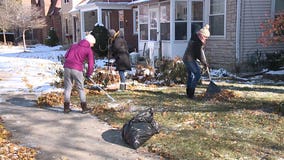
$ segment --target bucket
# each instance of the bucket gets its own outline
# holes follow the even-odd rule
[[[131,65],[136,65],[138,60],[139,54],[140,53],[135,52],[131,52],[130,55],[130,59]]]

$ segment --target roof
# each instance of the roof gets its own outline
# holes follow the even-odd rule
[[[149,0],[134,0],[136,1],[129,2],[128,5],[135,5],[140,3],[149,2],[151,1]]]

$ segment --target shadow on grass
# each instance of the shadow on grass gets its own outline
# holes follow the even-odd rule
[[[166,93],[162,91],[137,90],[133,90],[131,94],[139,94],[139,96],[133,96],[125,94],[125,95],[119,97],[119,99],[123,101],[125,99],[131,99],[141,106],[153,107],[156,112],[190,112],[194,111],[194,112],[198,111],[203,112],[229,112],[235,110],[245,109],[250,110],[261,110],[265,112],[272,113],[279,108],[281,104],[277,104],[276,102],[271,101],[257,100],[253,99],[253,100],[241,98],[235,98],[231,100],[217,101],[211,101],[210,99],[202,98],[198,97],[193,100],[189,99],[184,95],[181,95],[177,93],[173,92]]]
[[[256,86],[250,87],[247,86],[243,87],[239,87],[231,85],[232,86],[225,86],[216,84],[222,89],[226,89],[238,91],[248,91],[263,92],[279,93],[284,93],[284,89],[276,88],[261,88]],[[207,85],[200,85],[199,88],[203,88],[205,89],[209,86]],[[268,84],[267,86],[269,86]]]

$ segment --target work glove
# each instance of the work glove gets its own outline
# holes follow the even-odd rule
[[[90,76],[86,76],[85,78],[87,81],[91,81],[91,80]]]

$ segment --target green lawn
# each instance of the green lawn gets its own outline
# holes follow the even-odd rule
[[[150,107],[154,108],[155,112],[154,117],[161,128],[161,132],[155,135],[142,146],[152,152],[157,153],[168,159],[206,159],[210,160],[215,159],[272,159],[278,160],[284,157],[284,118],[280,112],[283,112],[284,102],[284,86],[260,85],[249,85],[223,82],[217,84],[221,87],[223,91],[227,91],[233,95],[217,96],[211,99],[206,99],[202,96],[206,90],[207,84],[200,85],[196,90],[197,94],[195,100],[186,99],[184,86],[162,87],[145,86],[141,85],[128,86],[129,90],[122,92],[108,92],[116,101],[115,103],[120,105],[115,109],[109,109],[108,107],[114,104],[105,94],[87,94],[89,106],[95,107],[93,114],[115,127],[119,129],[132,117],[140,111]]]

